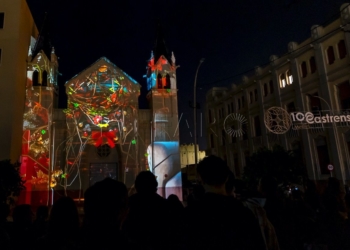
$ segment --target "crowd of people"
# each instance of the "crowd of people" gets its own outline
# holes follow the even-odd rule
[[[292,187],[282,192],[276,180],[271,176],[262,177],[256,189],[248,189],[244,181],[237,179],[221,158],[214,156],[207,156],[197,166],[199,184],[189,197],[185,207],[176,195],[171,195],[165,199],[157,194],[157,178],[149,171],[139,172],[134,184],[136,193],[129,195],[126,187],[123,183],[108,178],[89,187],[84,194],[83,220],[78,212],[75,202],[69,197],[60,197],[50,209],[46,206],[42,206],[37,209],[35,219],[30,205],[17,205],[11,213],[12,221],[8,221],[10,210],[6,204],[1,204],[0,233],[0,249],[148,249],[201,249],[298,250],[334,250],[350,249],[350,233],[348,219],[347,190],[337,178],[329,178],[326,189],[320,194],[314,182],[308,179],[302,187]]]

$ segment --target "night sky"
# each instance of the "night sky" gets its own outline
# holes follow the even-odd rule
[[[197,83],[198,89],[197,95],[202,108],[199,112],[203,112],[203,126],[204,122],[205,93],[213,86],[227,86],[233,83],[239,83],[244,72],[252,71],[254,67],[268,63],[271,54],[281,55],[287,52],[287,45],[289,41],[301,42],[310,36],[310,29],[313,24],[325,25],[340,16],[339,9],[344,1],[334,0],[266,0],[262,1],[246,0],[242,1],[222,0],[157,0],[149,1],[103,0],[94,1],[78,0],[27,0],[30,9],[39,31],[47,11],[50,30],[51,42],[59,59],[59,71],[62,75],[58,78],[60,89],[60,107],[65,108],[66,98],[64,91],[64,83],[102,57],[106,57],[141,84],[145,93],[146,81],[143,76],[146,72],[146,62],[149,58],[155,40],[157,19],[164,26],[165,40],[168,50],[174,52],[178,66],[177,76],[179,107],[179,116],[183,114],[180,125],[180,133],[181,143],[193,143],[186,121],[193,130],[193,110],[188,106],[193,97],[193,85],[196,69],[201,58],[206,58],[199,71]],[[206,149],[205,134],[198,136],[201,151]],[[147,101],[140,97],[140,108],[146,108]]]

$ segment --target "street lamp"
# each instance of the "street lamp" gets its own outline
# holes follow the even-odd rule
[[[194,110],[193,116],[194,114],[194,145],[195,163],[195,170],[196,172],[198,158],[197,147],[197,128],[196,124],[197,120],[196,113],[197,109],[196,94],[197,77],[199,69],[201,65],[204,61],[205,59],[203,58],[201,59],[200,59],[196,72],[195,76],[194,85],[194,96],[193,100],[194,104],[193,106]]]

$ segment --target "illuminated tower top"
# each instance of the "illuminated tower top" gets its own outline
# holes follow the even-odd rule
[[[158,24],[157,30],[157,34],[153,50],[151,53],[151,57],[148,61],[147,70],[147,90],[156,89],[177,89],[176,82],[176,68],[179,66],[176,66],[174,53],[169,54],[165,44],[163,32],[160,24]]]

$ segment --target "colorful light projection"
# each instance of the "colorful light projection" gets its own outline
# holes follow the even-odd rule
[[[137,131],[138,97],[140,93],[140,85],[124,72],[111,63],[105,58],[101,58],[100,60],[77,76],[66,83],[66,92],[68,96],[68,108],[64,111],[66,115],[69,134],[67,141],[67,149],[66,164],[62,172],[70,177],[58,183],[66,189],[80,176],[79,168],[82,154],[86,145],[90,144],[97,147],[107,144],[112,148],[116,145],[120,145],[124,161],[126,167],[130,161],[136,157],[130,154],[132,142],[137,140],[135,136]]]
[[[50,87],[42,87],[38,86],[34,87],[29,85],[26,91],[26,95],[25,110],[23,118],[22,156],[21,174],[26,182],[25,183],[26,188],[25,193],[21,198],[25,200],[20,201],[28,204],[39,201],[41,203],[46,204],[43,197],[47,197],[48,185],[50,181],[49,175],[50,157],[50,129],[54,88]],[[32,79],[28,79],[29,83]]]

